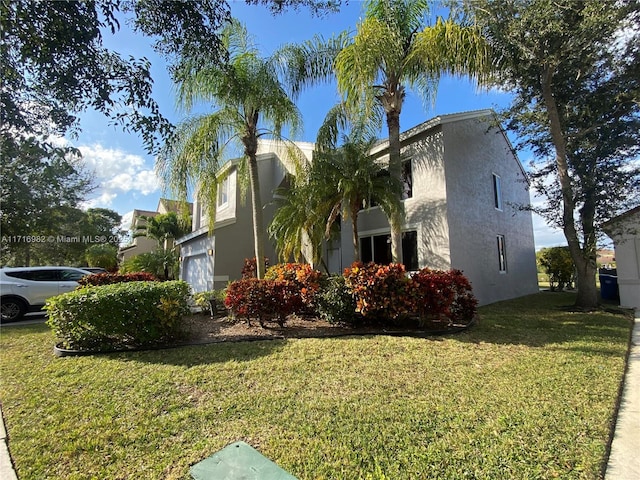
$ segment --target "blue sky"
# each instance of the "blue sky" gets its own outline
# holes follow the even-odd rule
[[[154,158],[145,153],[140,138],[109,124],[108,120],[97,112],[86,112],[81,117],[81,131],[77,138],[69,139],[83,154],[87,167],[91,172],[98,187],[87,202],[87,206],[109,208],[119,212],[127,222],[133,209],[155,210],[160,197],[165,195],[154,172]],[[319,18],[312,17],[305,9],[274,17],[262,6],[248,6],[243,2],[230,2],[233,16],[244,22],[266,56],[283,44],[308,40],[318,33],[326,38],[344,30],[353,31],[361,14],[361,3],[353,0],[338,13]],[[401,129],[406,130],[437,115],[486,108],[501,108],[507,105],[511,98],[508,93],[496,91],[480,92],[469,80],[444,77],[440,82],[435,105],[425,105],[422,99],[408,90],[401,118]],[[175,123],[185,118],[185,113],[176,109],[174,87],[167,74],[165,61],[151,49],[149,39],[135,33],[123,22],[122,28],[115,35],[105,34],[105,45],[127,56],[148,58],[151,62],[154,82],[154,97],[160,106],[162,113]],[[304,134],[296,140],[314,141],[316,133],[328,109],[339,100],[334,84],[312,88],[301,95],[298,104],[304,119]],[[534,217],[534,230],[537,247],[565,244],[564,238],[560,231],[549,229],[540,218]],[[526,168],[530,160],[524,153],[519,157]]]

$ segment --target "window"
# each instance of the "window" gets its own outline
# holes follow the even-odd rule
[[[412,167],[412,163],[411,158],[407,160],[403,161],[402,166],[401,178],[402,182],[402,199],[404,200],[413,197],[413,184]]]
[[[218,186],[218,194],[217,205],[219,208],[227,205],[229,200],[229,185],[230,179],[228,175]]]
[[[402,234],[403,263],[407,271],[417,271],[419,268],[418,256],[417,241],[417,231],[407,231]]]
[[[494,202],[495,209],[502,210],[502,202],[501,183],[501,179],[499,175],[493,174],[493,180]]]
[[[388,264],[392,262],[391,245],[391,236],[388,234],[379,235],[360,238],[360,260],[365,263],[372,262],[379,264]],[[408,231],[402,233],[402,241],[403,257],[402,262],[405,266],[407,271],[414,271],[419,269],[418,262],[417,235],[417,231]]]
[[[497,235],[498,262],[499,266],[499,272],[503,273],[507,273],[507,265],[506,252],[505,239],[504,235]]]

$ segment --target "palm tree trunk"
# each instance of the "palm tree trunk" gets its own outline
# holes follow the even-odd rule
[[[352,225],[353,223],[352,234],[352,239],[354,250],[354,257],[355,261],[360,261],[359,249],[358,226],[357,221],[358,223],[358,217],[359,209],[352,209],[351,211]]]
[[[387,122],[389,137],[389,172],[392,178],[396,178],[401,183],[402,168],[400,150],[400,112],[395,109],[391,109],[387,114]],[[399,219],[394,218],[390,218],[391,244],[392,262],[397,263],[402,263],[402,225]],[[398,196],[402,193],[398,191]]]
[[[261,279],[265,276],[264,249],[264,234],[261,197],[258,173],[257,159],[254,152],[249,158],[249,168],[250,184],[252,204],[253,231],[254,235],[254,247],[256,262],[257,278]]]

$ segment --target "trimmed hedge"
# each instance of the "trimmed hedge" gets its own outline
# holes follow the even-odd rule
[[[47,323],[52,329],[61,347],[66,349],[81,350],[114,350],[131,347],[151,346],[165,343],[180,336],[182,316],[189,313],[187,300],[190,293],[190,286],[184,281],[156,282],[142,281],[83,288],[50,298],[45,307],[49,317]]]
[[[147,272],[132,272],[124,274],[116,273],[105,273],[88,275],[82,278],[78,282],[80,286],[95,286],[104,285],[127,282],[146,281],[155,281],[159,280],[152,274]]]

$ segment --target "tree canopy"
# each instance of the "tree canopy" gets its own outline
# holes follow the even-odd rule
[[[640,150],[640,2],[633,0],[615,2],[560,0],[501,1],[475,0],[468,3],[491,46],[495,61],[494,84],[514,91],[515,99],[505,114],[507,125],[523,139],[522,145],[531,147],[536,157],[536,164],[532,176],[534,189],[548,201],[539,211],[548,221],[562,228],[577,269],[578,307],[590,310],[599,304],[595,282],[597,241],[600,223],[637,203],[639,175],[637,156]]]

